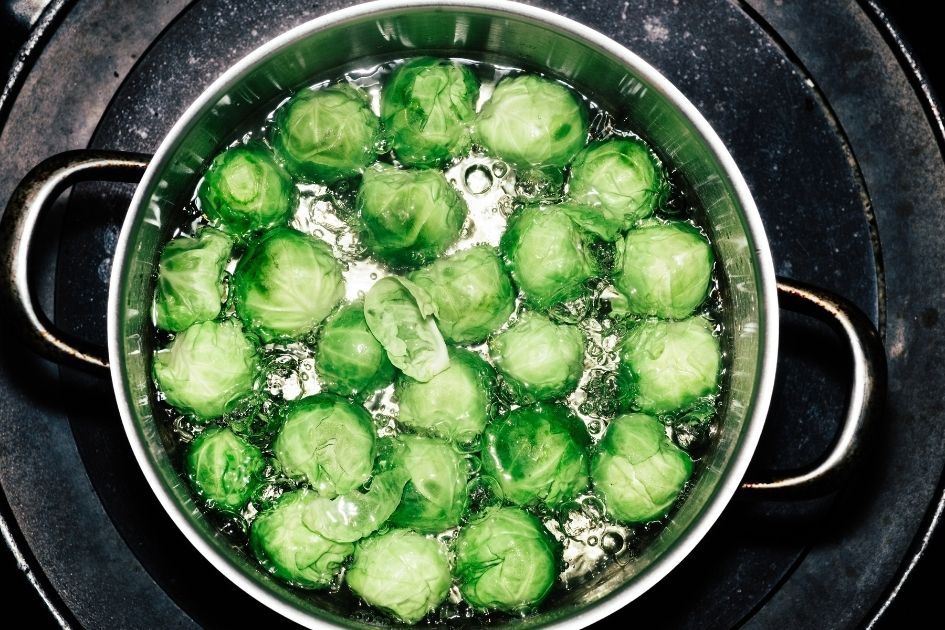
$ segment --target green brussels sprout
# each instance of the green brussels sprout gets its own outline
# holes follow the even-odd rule
[[[694,227],[682,222],[647,226],[632,230],[617,244],[617,255],[613,283],[622,296],[614,302],[615,311],[624,311],[636,315],[678,319],[688,317],[705,299],[711,282],[714,257],[709,243]]]
[[[526,312],[506,330],[493,337],[489,344],[490,354],[496,367],[513,388],[519,399],[526,402],[549,400],[564,397],[575,389],[583,372],[584,350],[584,339],[580,329],[573,325],[556,324],[542,314]]]
[[[558,570],[558,551],[556,543],[538,519],[521,509],[508,507],[490,510],[481,518],[463,528],[456,539],[456,572],[461,593],[468,603],[477,608],[496,609],[508,612],[526,612],[539,605],[553,586]]]
[[[667,514],[692,473],[693,463],[687,453],[675,446],[667,436],[663,425],[653,417],[638,413],[619,416],[611,421],[592,459],[591,472],[595,488],[604,499],[608,512],[615,520],[626,523],[643,523],[660,519]]]
[[[463,457],[446,442],[431,438],[406,435],[391,441],[389,461],[386,465],[407,472],[410,480],[404,490],[400,505],[389,520],[394,526],[409,528],[422,533],[437,533],[458,525],[466,502],[467,495],[468,469]]]
[[[341,266],[326,243],[306,234],[285,227],[271,230],[251,247],[237,265],[232,282],[236,310],[241,319],[266,341],[296,338],[310,331],[324,319],[344,296],[345,286]]]
[[[669,184],[660,162],[645,143],[639,140],[622,138],[615,138],[590,144],[575,159],[572,165],[569,183],[569,196],[575,203],[598,209],[601,216],[595,219],[591,213],[587,213],[584,220],[575,219],[583,226],[609,241],[615,240],[619,232],[630,228],[639,220],[650,216],[659,205],[664,202],[669,190]],[[593,229],[591,225],[605,226],[604,230]]]
[[[700,316],[680,321],[644,321],[630,331],[619,346],[618,388],[621,406],[655,414],[668,413],[687,408],[701,398],[714,394],[718,387],[721,362],[719,339],[713,335],[710,323]]]
[[[375,435],[371,418],[365,409],[329,394],[321,394],[300,399],[287,406],[284,423],[273,443],[273,452],[279,464],[288,476],[304,477],[320,495],[330,497],[350,492],[368,480],[373,468]]]
[[[495,375],[491,366],[476,353],[461,349],[450,349],[449,354],[449,367],[425,383],[408,377],[402,377],[395,382],[395,395],[399,405],[399,422],[414,430],[429,433],[459,443],[470,443],[480,435],[490,416]]]
[[[406,279],[397,277],[385,277],[375,283],[365,297],[364,314],[369,329],[384,348],[391,363],[409,376],[421,382],[426,382],[449,367],[449,358],[446,346],[433,318],[437,310],[429,294],[423,289]]]
[[[363,304],[355,303],[345,307],[327,320],[320,334],[316,358],[316,366],[325,390],[347,397],[368,394],[393,382],[395,371],[383,347],[372,334],[365,320]]]
[[[352,563],[346,573],[345,579],[352,591],[369,604],[386,612],[404,623],[414,624],[438,607],[446,598],[451,584],[450,566],[445,547],[438,541],[410,531],[395,529],[359,542]]]
[[[523,292],[527,301],[538,309],[545,309],[558,303],[578,297],[585,291],[585,282],[598,274],[598,266],[590,250],[585,236],[564,212],[555,206],[530,206],[516,213],[511,219],[501,240],[500,247],[509,264],[513,278]]]
[[[310,506],[303,519],[307,527],[325,537],[336,542],[354,542],[371,534],[389,519],[400,503],[403,491],[409,479],[409,474],[401,470],[392,470],[379,473],[372,479],[370,487],[366,492],[353,491],[333,498],[320,497],[311,501]]]
[[[520,167],[539,166],[564,167],[586,143],[588,123],[586,108],[569,89],[560,83],[534,75],[523,75],[501,80],[489,100],[483,106],[476,123],[474,139],[491,153]]]
[[[486,429],[482,461],[484,473],[496,479],[506,500],[522,506],[530,506],[540,502],[551,508],[562,502],[574,498],[588,487],[588,449],[590,438],[584,425],[561,405],[539,405],[517,408]]]
[[[461,251],[440,259],[410,275],[411,280],[429,292],[437,308],[437,323],[444,337],[454,343],[464,344],[481,342],[508,320],[515,307],[516,293],[501,261],[491,247],[482,245]]]
[[[408,62],[395,70],[381,92],[381,117],[392,147],[399,161],[409,166],[422,167],[439,166],[466,152],[471,144],[470,133],[479,91],[479,82],[470,69],[447,60],[424,57]]]
[[[327,184],[358,175],[376,159],[376,146],[380,133],[380,122],[371,109],[368,98],[360,89],[348,84],[337,84],[326,88],[302,90],[282,105],[275,113],[272,126],[271,141],[275,150],[284,162],[286,169],[294,176],[307,182]]]
[[[195,323],[214,319],[219,315],[224,297],[223,279],[225,267],[229,259],[233,243],[228,236],[212,228],[203,228],[195,238],[179,237],[172,240],[165,246],[160,258],[157,284],[155,292],[155,319],[158,328],[174,332],[182,331]]]
[[[164,395],[168,403],[183,413],[190,414],[200,421],[207,421],[233,411],[239,403],[252,393],[259,367],[259,357],[256,344],[246,335],[238,321],[227,320],[197,323],[176,336],[169,346],[156,352],[153,357],[153,374],[158,387]]]
[[[196,492],[211,506],[222,511],[237,512],[244,507],[259,484],[265,465],[265,460],[260,450],[236,435],[229,428],[211,428],[198,435],[191,444],[187,454],[185,464],[189,478]]]
[[[227,150],[215,157],[200,183],[197,194],[201,210],[213,225],[239,238],[285,223],[296,210],[298,199],[298,193],[292,180],[266,148],[259,146],[239,146]]]
[[[298,587],[312,589],[326,588],[330,585],[346,560],[354,551],[354,544],[337,542],[324,537],[306,525],[305,518],[311,511],[312,503],[319,497],[309,489],[300,489],[282,495],[274,506],[259,514],[252,523],[250,534],[250,546],[260,563],[272,574]]]
[[[441,172],[433,170],[401,170],[387,166],[370,169],[365,172],[357,195],[356,204],[362,229],[362,239],[374,256],[392,265],[407,266],[422,264],[440,255],[458,239],[467,214],[466,203]]]

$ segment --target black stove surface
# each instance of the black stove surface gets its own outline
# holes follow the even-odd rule
[[[702,110],[739,162],[761,210],[780,274],[826,287],[850,298],[886,329],[890,360],[890,405],[879,447],[841,493],[821,500],[786,505],[737,499],[689,559],[647,595],[618,613],[612,621],[657,620],[670,627],[721,628],[743,625],[770,628],[790,619],[794,627],[856,627],[873,618],[916,549],[913,539],[927,527],[927,512],[937,499],[945,445],[941,401],[914,393],[942,391],[941,293],[935,280],[943,266],[937,240],[944,232],[945,165],[917,91],[873,9],[865,4],[700,1],[535,2],[603,31],[653,63]],[[66,622],[91,627],[157,627],[262,623],[281,627],[289,624],[232,586],[189,545],[161,509],[140,473],[125,440],[108,382],[43,365],[6,340],[0,354],[0,477],[13,538]],[[349,2],[169,0],[149,4],[88,0],[66,6],[11,105],[0,142],[0,200],[35,161],[59,150],[84,146],[151,152],[185,107],[212,79],[241,56],[286,29]],[[840,342],[814,322],[785,315],[776,395],[754,469],[783,469],[813,461],[832,441],[844,402],[848,366]],[[58,269],[40,278],[49,309],[63,327],[88,339],[105,341],[104,308],[111,251],[132,190],[128,186],[90,185],[75,188],[60,218],[62,245],[47,248]]]

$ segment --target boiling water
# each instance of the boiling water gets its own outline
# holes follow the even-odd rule
[[[446,169],[446,177],[464,198],[470,210],[460,239],[446,254],[480,244],[498,245],[510,215],[526,203],[552,203],[562,200],[566,190],[537,173],[522,173],[474,147],[472,153]],[[564,552],[556,592],[561,593],[593,580],[611,563],[628,564],[660,529],[665,521],[632,528],[608,520],[603,502],[589,491],[553,511],[538,512],[549,532],[561,543]],[[616,347],[626,325],[609,317],[608,297],[614,294],[613,286],[603,280],[590,281],[586,296],[553,308],[549,315],[557,321],[579,325],[586,338],[584,372],[577,388],[565,401],[570,410],[583,421],[594,444],[601,439],[610,418],[616,415]],[[371,259],[349,222],[354,212],[355,189],[299,184],[300,198],[290,226],[326,242],[344,266],[347,301],[360,300],[377,280],[393,272]],[[315,367],[316,330],[295,343],[264,345],[264,371],[260,397],[228,418],[228,424],[271,456],[270,443],[277,424],[275,409],[282,403],[315,394],[322,390]],[[693,457],[697,467],[690,484],[699,476],[699,459],[718,427],[713,398],[682,418],[665,418],[669,435]],[[256,514],[283,493],[298,486],[270,465],[266,471],[266,482],[240,516],[232,518],[210,515],[249,557],[246,533]],[[480,475],[479,441],[454,445],[466,458],[470,471],[468,516],[488,506],[502,504],[501,491],[493,479]],[[373,416],[378,436],[387,437],[399,434],[397,403],[391,386],[372,395],[364,405]],[[380,114],[380,85],[401,60],[347,72],[342,78],[363,88],[370,96],[375,113]],[[447,601],[423,623],[500,620],[502,613],[478,614],[463,603],[456,586]],[[621,124],[589,98],[583,96],[591,117],[591,140],[634,135],[631,127]],[[458,58],[474,70],[482,82],[479,105],[488,100],[497,81],[517,69]],[[674,183],[669,201],[656,215],[695,223],[693,209],[679,186]],[[181,445],[186,446],[201,429],[166,405],[161,406]],[[265,120],[236,134],[231,146],[253,141],[266,142],[272,113]],[[390,620],[352,598],[353,616],[362,621],[389,626]],[[193,198],[180,228],[173,234],[192,233],[205,223]],[[494,418],[516,407],[500,380],[499,395],[492,411]],[[702,314],[711,317],[721,308],[717,285],[713,287]],[[613,259],[613,245],[596,245],[595,254],[606,269]],[[158,332],[155,347],[164,346],[172,337]],[[447,543],[457,534],[458,527],[438,536]],[[490,361],[485,343],[471,348]],[[227,270],[232,273],[241,252],[237,251]],[[332,589],[344,593],[341,574]],[[542,608],[554,606],[554,591]],[[522,312],[520,299],[510,322]],[[227,314],[234,315],[233,306],[228,303]],[[395,162],[388,153],[380,159]],[[679,502],[689,493],[684,489]]]

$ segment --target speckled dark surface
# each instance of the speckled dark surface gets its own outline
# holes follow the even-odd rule
[[[756,504],[737,500],[690,559],[648,595],[618,614],[622,622],[656,617],[672,627],[721,628],[743,622],[768,628],[795,619],[794,627],[850,627],[858,625],[884,595],[935,492],[945,446],[940,397],[908,397],[906,383],[942,391],[943,369],[932,361],[940,343],[941,293],[913,280],[916,270],[943,268],[931,239],[942,232],[942,160],[893,58],[856,4],[825,9],[813,1],[787,7],[759,0],[750,4],[773,25],[770,32],[744,6],[721,0],[694,2],[538,2],[605,32],[649,60],[701,108],[738,160],[760,206],[780,273],[835,290],[889,325],[892,396],[884,443],[841,496],[802,504]],[[283,623],[223,579],[183,540],[150,493],[124,439],[108,384],[65,371],[60,385],[52,371],[40,378],[10,343],[0,352],[0,385],[10,392],[0,399],[0,481],[24,537],[63,601],[81,623],[91,627],[220,625],[254,620]],[[189,3],[169,0],[135,10],[152,15],[144,20],[124,3],[89,0],[73,9],[33,70],[0,140],[0,200],[34,161],[55,151],[85,145],[151,151],[184,108],[222,69],[277,32],[347,3],[201,0],[170,22]],[[799,318],[785,318],[777,394],[757,467],[789,467],[813,459],[830,442],[843,402],[845,362],[838,342],[818,326]],[[104,339],[104,306],[109,256],[131,188],[93,185],[76,191],[64,219],[65,233],[54,294],[56,318],[87,338]],[[870,210],[875,211],[884,257],[870,239]],[[212,588],[228,605],[213,605],[200,595]],[[782,49],[771,32],[780,33],[804,64]],[[885,267],[886,283],[877,272],[877,260]]]

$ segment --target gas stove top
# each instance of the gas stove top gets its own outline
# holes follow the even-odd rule
[[[881,610],[920,545],[942,493],[940,481],[945,454],[945,411],[939,399],[945,380],[940,314],[945,306],[938,279],[944,266],[940,241],[945,232],[945,166],[931,104],[878,11],[868,3],[749,1],[546,0],[535,3],[597,28],[650,61],[696,104],[729,147],[758,201],[779,274],[833,290],[858,304],[884,331],[890,360],[889,404],[877,448],[840,493],[814,501],[771,504],[737,498],[691,557],[651,592],[610,619],[617,622],[650,618],[680,628],[777,627],[790,618],[793,627],[855,627],[869,622]],[[4,338],[0,353],[0,511],[13,544],[57,615],[66,625],[93,627],[187,627],[258,623],[281,627],[291,625],[232,586],[190,546],[161,509],[135,463],[120,424],[109,382],[45,364]],[[53,1],[39,14],[44,35],[20,58],[18,80],[0,104],[0,200],[6,200],[19,179],[39,160],[61,150],[86,147],[152,152],[185,107],[226,67],[279,32],[351,2],[211,0],[128,3],[111,0]],[[842,343],[816,322],[785,314],[777,389],[754,471],[787,469],[816,460],[833,441],[845,401],[848,365]],[[40,298],[60,326],[84,338],[103,342],[109,259],[133,188],[127,185],[85,184],[75,188],[45,231],[52,235],[41,252]]]

